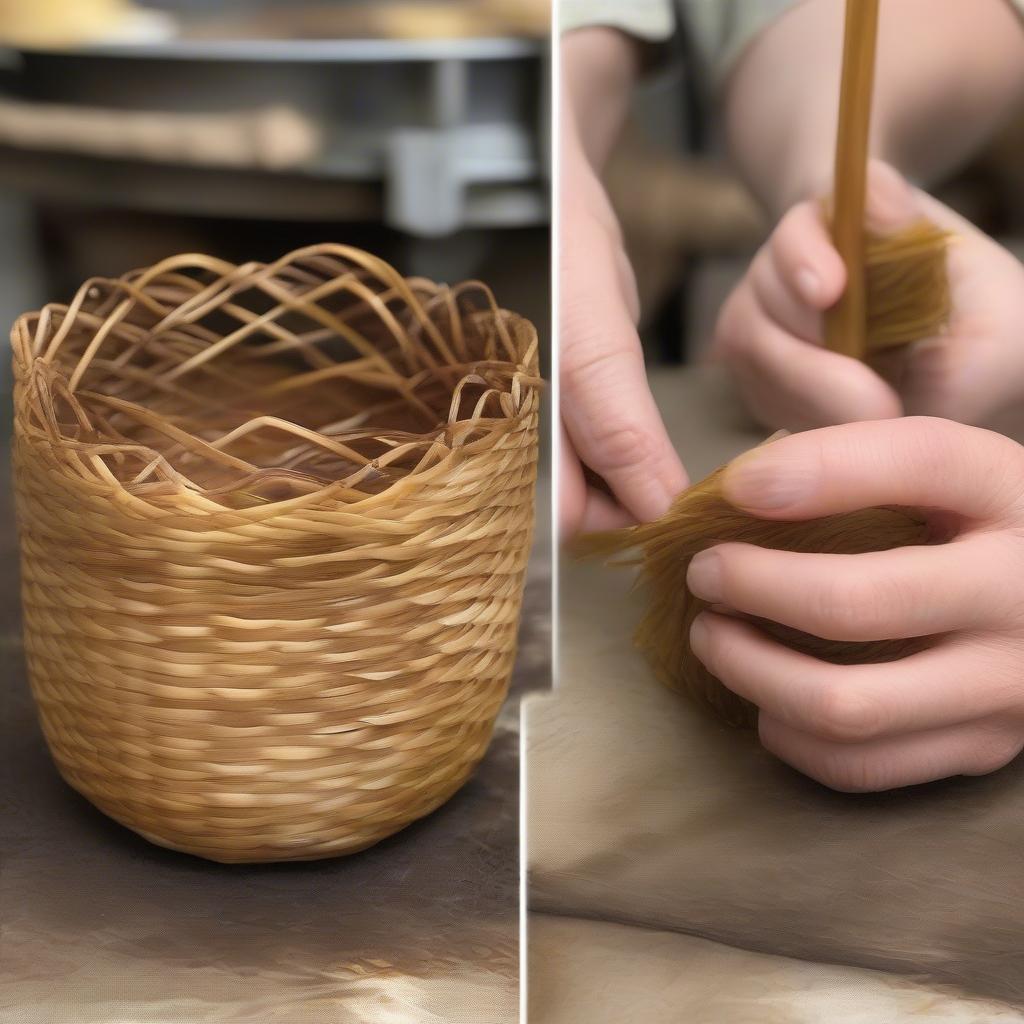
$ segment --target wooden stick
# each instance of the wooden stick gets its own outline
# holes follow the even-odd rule
[[[830,350],[861,359],[866,353],[866,305],[864,225],[869,132],[875,61],[879,0],[847,0],[836,150],[832,229],[833,241],[846,267],[848,280],[844,294],[825,317],[825,343]]]

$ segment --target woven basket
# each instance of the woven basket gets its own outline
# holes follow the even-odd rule
[[[532,527],[539,396],[536,331],[523,319],[499,308],[483,284],[444,286],[402,276],[373,256],[339,245],[320,245],[267,264],[234,265],[205,256],[179,256],[121,278],[87,281],[70,306],[50,305],[15,324],[15,480],[21,541],[26,652],[31,681],[48,745],[63,777],[106,814],[160,845],[227,862],[314,859],[362,850],[439,806],[463,784],[485,751],[510,676]]]

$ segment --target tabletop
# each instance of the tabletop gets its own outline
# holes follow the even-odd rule
[[[500,716],[490,750],[472,780],[442,809],[371,849],[347,858],[299,864],[224,866],[156,847],[108,819],[63,783],[52,765],[35,717],[22,656],[17,579],[17,550],[7,453],[0,478],[0,599],[3,682],[0,724],[2,827],[0,874],[0,1023],[5,1024],[303,1024],[417,1024],[429,1020],[499,1023],[518,1019],[519,862],[518,857],[519,700],[524,693],[549,685],[550,548],[546,514],[540,514],[521,627],[520,652],[509,699]],[[540,489],[538,509],[547,510],[546,489]]]

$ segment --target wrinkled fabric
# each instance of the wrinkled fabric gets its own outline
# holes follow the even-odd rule
[[[996,1001],[973,999],[891,974],[827,964],[815,964],[736,949],[695,937],[602,922],[536,914],[530,920],[530,1024],[592,1024],[632,1022],[651,1024],[818,1024],[842,1020],[843,1024],[874,1024],[918,1020],[936,1024],[1021,1024],[1024,1014]]]
[[[1024,758],[989,777],[965,778],[881,794],[852,796],[833,792],[788,768],[759,747],[755,734],[717,725],[654,680],[630,639],[643,605],[626,570],[566,563],[560,575],[560,663],[556,693],[530,699],[526,709],[531,904],[539,910],[701,936],[753,951],[892,972],[1024,1007]],[[745,423],[716,372],[710,370],[655,373],[651,381],[671,434],[695,479],[762,439],[762,432]]]

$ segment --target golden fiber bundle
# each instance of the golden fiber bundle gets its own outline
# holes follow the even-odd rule
[[[693,595],[685,584],[689,563],[698,552],[720,543],[736,541],[787,551],[856,554],[928,542],[928,527],[923,517],[911,511],[893,508],[875,508],[804,522],[767,521],[756,518],[730,505],[720,493],[721,469],[679,495],[667,513],[656,522],[585,537],[577,543],[577,553],[585,557],[611,557],[635,548],[637,555],[619,564],[639,564],[639,581],[646,591],[647,610],[635,634],[635,645],[644,652],[659,679],[731,725],[753,725],[757,719],[754,706],[722,685],[689,650],[689,626],[707,604]],[[861,643],[827,640],[759,619],[756,624],[794,649],[831,662],[849,664],[891,661],[921,648],[920,638]]]
[[[847,0],[835,164],[834,194],[831,227],[833,242],[847,269],[847,283],[843,295],[825,317],[825,344],[829,349],[861,360],[939,332],[948,321],[950,301],[945,262],[949,235],[924,219],[890,235],[878,235],[865,230],[865,215],[870,126],[879,7],[879,0]]]
[[[869,361],[876,355],[940,333],[946,326],[950,313],[950,295],[946,264],[949,233],[924,220],[888,236],[867,233],[865,259],[866,303],[864,312],[865,334],[865,358]]]
[[[537,336],[529,322],[498,307],[485,285],[449,287],[402,277],[378,258],[341,245],[320,245],[265,265],[183,255],[120,278],[87,281],[69,306],[49,305],[15,324],[15,478],[21,546],[26,655],[46,740],[63,777],[102,811],[156,843],[221,861],[314,859],[363,849],[438,807],[462,785],[485,751],[510,675],[533,518],[538,413]]]

